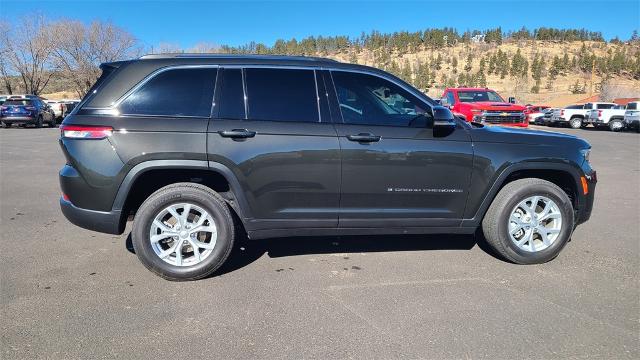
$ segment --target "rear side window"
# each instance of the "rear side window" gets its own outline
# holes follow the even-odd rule
[[[252,120],[264,120],[298,122],[319,122],[318,97],[316,90],[315,75],[313,70],[254,68],[246,68],[245,77],[248,106],[248,118]]]
[[[616,105],[610,104],[597,104],[597,109],[610,109],[614,107]]]
[[[245,119],[245,107],[242,74],[242,69],[225,69],[221,71],[219,82],[220,84],[218,88],[221,94],[218,96],[219,110],[218,117],[224,119]]]
[[[159,73],[122,101],[118,108],[121,114],[140,115],[209,117],[211,109],[217,72],[217,68],[190,68],[188,69],[173,69]]]

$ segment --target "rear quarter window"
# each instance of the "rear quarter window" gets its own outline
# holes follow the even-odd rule
[[[124,115],[178,116],[203,117],[209,117],[213,101],[213,95],[217,73],[217,68],[185,68],[167,70],[157,74],[147,81],[123,100],[118,107],[118,111]]]

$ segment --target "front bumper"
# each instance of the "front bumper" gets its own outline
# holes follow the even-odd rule
[[[588,194],[581,196],[576,210],[576,214],[575,225],[579,225],[589,220],[592,212],[595,196],[595,192],[597,181],[597,174],[595,170],[591,170],[590,172],[585,175],[585,177],[588,189]]]
[[[60,206],[63,214],[70,222],[78,226],[89,230],[118,235],[123,233],[124,229],[123,223],[121,220],[121,211],[117,210],[106,212],[83,209],[75,206],[69,201],[61,197],[60,200]]]
[[[636,116],[632,117],[626,117],[624,121],[625,125],[630,128],[639,128],[640,126],[640,116]]]

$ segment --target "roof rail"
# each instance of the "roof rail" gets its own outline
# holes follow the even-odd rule
[[[312,61],[339,62],[338,61],[331,59],[319,57],[301,56],[277,55],[240,54],[207,53],[206,54],[198,53],[168,53],[164,54],[148,54],[140,57],[140,59],[159,59],[182,58],[200,58],[223,59],[253,59],[276,60],[289,60]]]

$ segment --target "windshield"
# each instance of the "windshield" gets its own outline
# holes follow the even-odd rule
[[[474,91],[468,90],[470,91],[458,91],[458,95],[460,102],[481,102],[485,101],[494,102],[505,102],[498,94],[493,91],[479,90],[472,90]]]

